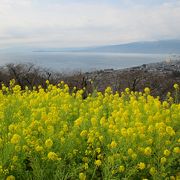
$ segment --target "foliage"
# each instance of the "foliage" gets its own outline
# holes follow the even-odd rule
[[[40,86],[31,90],[26,87],[24,90],[12,80],[9,87],[2,85],[0,92],[0,150],[1,154],[0,159],[0,179],[5,179],[12,180],[16,179],[23,180],[34,179],[38,180],[61,179],[121,179],[174,179],[179,177],[179,155],[180,151],[179,146],[180,141],[178,128],[180,117],[180,104],[168,94],[166,101],[162,102],[157,98],[150,95],[150,88],[145,88],[144,92],[133,92],[128,89],[121,93],[113,93],[110,87],[106,88],[105,93],[95,91],[84,99],[83,96],[84,90],[82,89],[77,91],[75,87],[71,94],[67,85],[62,82],[56,86],[51,84],[47,80],[47,89],[44,89]],[[174,85],[177,97],[179,92],[179,84]]]

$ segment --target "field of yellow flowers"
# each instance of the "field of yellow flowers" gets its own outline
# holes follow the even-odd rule
[[[89,180],[94,179],[113,180],[118,179],[131,180],[152,179],[157,180],[166,179],[174,180],[180,178],[179,160],[180,150],[179,146],[180,142],[179,132],[180,120],[180,104],[168,94],[166,101],[161,102],[158,97],[151,97],[149,88],[145,88],[144,92],[131,92],[128,88],[120,94],[112,92],[109,86],[104,93],[94,91],[94,93],[90,94],[84,99],[82,98],[83,90],[76,90],[76,87],[71,93],[68,86],[62,82],[56,86],[52,85],[47,81],[47,88],[38,87],[33,90],[26,89],[22,91],[20,86],[16,85],[14,80],[12,80],[9,87],[1,86],[0,95],[0,179],[13,180],[78,180]],[[179,84],[174,85],[177,97],[179,92]]]

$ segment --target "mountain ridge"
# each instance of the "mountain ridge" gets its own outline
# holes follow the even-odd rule
[[[173,53],[180,53],[180,40],[161,40],[159,41],[151,41],[135,42],[123,44],[117,45],[113,45],[98,47],[86,49],[85,51],[92,52],[105,52],[122,53],[168,53],[166,54]]]
[[[105,45],[100,46],[82,47],[61,48],[55,47],[49,48],[33,47],[29,47],[29,48],[24,46],[20,47],[7,48],[3,50],[1,48],[0,50],[1,52],[6,51],[4,52],[17,51],[23,51],[42,52],[92,52],[99,53],[97,52],[108,53],[137,53],[162,54],[180,54],[180,39],[172,39],[168,40],[148,41],[140,41],[128,43],[119,44]]]

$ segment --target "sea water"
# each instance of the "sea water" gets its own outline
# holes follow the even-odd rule
[[[62,72],[82,71],[82,72],[99,70],[102,69],[120,69],[132,67],[150,63],[159,62],[172,59],[171,55],[165,54],[135,54],[127,53],[129,54],[121,53],[109,53],[75,52],[5,52],[0,52],[0,66],[11,63],[17,64],[20,63],[31,63],[36,65],[37,66],[50,69],[55,71]]]

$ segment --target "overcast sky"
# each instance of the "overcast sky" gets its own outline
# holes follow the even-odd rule
[[[167,39],[180,39],[180,0],[0,0],[0,48],[13,47],[13,46],[44,47],[76,47],[111,44],[118,44],[126,42]]]

